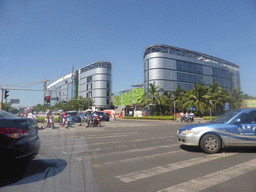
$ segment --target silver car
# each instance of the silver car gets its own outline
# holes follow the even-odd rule
[[[196,124],[184,126],[178,130],[177,135],[177,139],[179,143],[183,145],[194,146],[200,146],[203,151],[207,153],[214,153],[218,152],[222,148],[229,146],[256,146],[256,108],[250,109],[240,109],[232,110],[226,113],[209,123],[205,124]]]

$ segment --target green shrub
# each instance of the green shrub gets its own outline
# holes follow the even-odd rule
[[[44,123],[45,121],[45,117],[37,117],[37,122],[40,123]]]
[[[45,121],[45,117],[37,117],[37,122],[40,123],[44,123]],[[59,117],[55,116],[53,118],[54,122],[60,122],[60,121]]]
[[[206,120],[210,120],[210,116],[204,116],[203,119]],[[217,118],[219,117],[217,116],[212,116],[212,120],[216,119]]]
[[[156,120],[174,120],[174,116],[148,116],[146,117],[123,117],[123,119],[141,119]]]

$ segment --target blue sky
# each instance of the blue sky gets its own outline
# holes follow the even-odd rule
[[[241,80],[241,88],[243,92],[256,97],[256,45],[256,2],[252,0],[217,0],[213,1],[207,0],[168,0],[150,0],[146,1],[138,0],[118,0],[25,0],[0,0],[0,63],[1,67],[0,74],[0,85],[19,85],[24,86],[28,84],[43,81],[45,77],[52,82],[72,71],[72,64],[77,69],[97,61],[108,61],[112,63],[112,92],[117,93],[122,90],[131,88],[133,84],[143,83],[143,52],[148,45],[163,44],[184,48],[218,57],[234,63],[240,66]],[[10,90],[8,99],[20,99],[20,106],[32,106],[42,102],[43,92]],[[30,89],[43,89],[43,83],[30,85]]]

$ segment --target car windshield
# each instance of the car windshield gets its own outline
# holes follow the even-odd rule
[[[102,112],[98,112],[98,115],[104,115],[104,113]]]
[[[232,110],[225,113],[216,119],[211,122],[213,123],[224,123],[231,119],[233,117],[237,114],[243,110],[241,109],[235,109],[237,110]]]
[[[69,114],[73,116],[77,115],[77,112],[66,112]]]
[[[7,112],[3,110],[0,110],[0,118],[19,118],[19,117]]]

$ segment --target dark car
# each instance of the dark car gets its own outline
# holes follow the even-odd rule
[[[99,116],[100,120],[103,120],[104,116],[104,113],[102,112],[97,112],[98,116]]]
[[[38,135],[38,126],[35,121],[29,118],[21,118],[0,109],[0,170],[4,168],[6,164],[9,164],[13,162],[16,163],[20,162],[21,163],[25,163],[33,159],[39,153],[40,145],[40,139]]]
[[[109,121],[110,115],[108,113],[104,113],[103,120]]]
[[[71,115],[72,119],[73,122],[76,123],[81,123],[81,118],[78,113],[77,111],[67,111],[67,114]]]
[[[87,120],[87,114],[86,114],[82,112],[80,113],[79,114],[79,115],[81,119],[81,121],[86,122]]]

